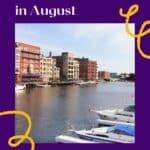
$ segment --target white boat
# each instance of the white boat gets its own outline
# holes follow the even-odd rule
[[[49,87],[51,87],[51,85],[45,84],[36,84],[36,87],[44,88]]]
[[[95,112],[100,118],[101,119],[106,120],[117,121],[121,122],[134,123],[135,121],[135,119],[134,106],[132,105],[129,106],[123,109],[106,110],[100,110],[90,109],[90,111]]]
[[[134,127],[135,125],[135,123],[122,122],[111,120],[97,119],[96,122],[100,125],[113,126],[118,124],[125,125],[129,125]]]
[[[16,93],[17,91],[21,91],[25,89],[26,87],[25,83],[24,85],[16,85],[15,88]]]
[[[96,142],[101,141],[115,143],[133,143],[135,142],[135,138],[134,135],[135,137],[134,127],[123,125],[116,125],[112,127],[105,127],[93,128],[90,130],[84,130],[74,131],[75,134],[81,138],[91,140],[98,141]]]
[[[59,135],[61,136],[57,136],[55,139],[56,142],[59,143],[79,143],[83,144],[90,143],[97,143],[97,142],[86,140],[75,137],[68,136],[64,135]]]

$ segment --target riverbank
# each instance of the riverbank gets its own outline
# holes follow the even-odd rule
[[[26,85],[26,88],[33,88],[37,86],[35,85],[47,85],[56,86],[61,85],[59,86],[64,85],[83,85],[96,84],[104,82],[129,82],[133,83],[132,82],[134,83],[134,81],[122,80],[98,80],[94,81],[62,81],[48,82],[22,82],[18,84],[25,85]]]

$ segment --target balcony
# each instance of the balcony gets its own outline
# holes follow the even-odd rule
[[[42,76],[38,73],[25,73],[27,74],[22,74],[22,77],[28,78],[33,77],[38,77]]]
[[[24,49],[21,49],[22,52],[35,54],[39,54],[40,56],[40,49],[39,51],[37,50]]]

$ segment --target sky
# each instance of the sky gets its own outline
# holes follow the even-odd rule
[[[41,48],[41,53],[48,57],[49,51],[51,51],[53,55],[61,55],[62,52],[72,52],[75,57],[86,57],[92,60],[96,60],[98,65],[98,70],[102,70],[111,72],[124,73],[124,72],[129,73],[134,73],[135,65],[135,39],[131,37],[126,33],[125,29],[125,25],[120,23],[108,24],[101,24],[103,23],[95,24],[61,24],[15,24],[15,41],[38,46]],[[134,28],[135,28],[134,24],[130,24],[130,27],[134,34]]]

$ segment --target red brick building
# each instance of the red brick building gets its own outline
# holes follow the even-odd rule
[[[27,44],[23,43],[21,43],[17,42],[16,44],[16,48],[20,50],[20,68],[19,75],[20,79],[18,80],[25,82],[35,81],[39,81],[40,79],[40,47]]]
[[[97,62],[92,60],[90,60],[87,58],[77,58],[75,59],[79,61],[79,78],[82,80],[96,80],[97,78]]]
[[[98,74],[98,79],[101,80],[110,80],[110,73],[107,71],[99,71]]]

